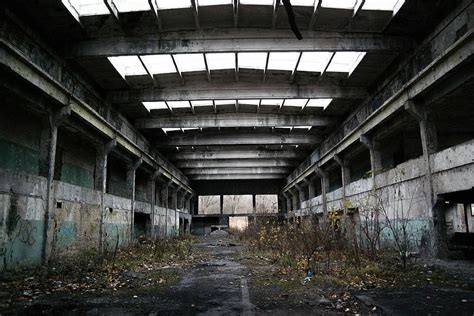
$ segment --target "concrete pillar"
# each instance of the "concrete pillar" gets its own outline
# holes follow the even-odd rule
[[[96,156],[95,175],[94,181],[96,190],[100,190],[100,212],[99,235],[99,252],[103,252],[103,230],[105,211],[105,198],[107,182],[107,168],[108,156],[112,150],[116,147],[117,143],[115,139],[103,145],[98,148]]]
[[[371,164],[371,170],[373,185],[373,189],[375,189],[376,188],[375,179],[376,174],[380,173],[382,169],[382,165],[381,154],[379,148],[380,147],[378,142],[373,139],[374,138],[367,135],[361,135],[360,140],[362,144],[366,146],[369,151]]]
[[[72,112],[70,106],[65,106],[55,113],[51,113],[48,118],[48,127],[45,129],[41,138],[41,153],[44,168],[39,172],[43,171],[46,174],[47,182],[45,202],[43,233],[43,240],[41,256],[43,264],[47,262],[48,256],[52,251],[52,244],[53,236],[50,236],[51,233],[49,229],[51,218],[53,214],[54,196],[53,190],[54,178],[54,173],[56,165],[55,157],[56,159],[57,140],[58,126],[66,120]]]
[[[220,214],[223,214],[223,195],[220,195]]]
[[[165,209],[164,231],[164,234],[162,235],[166,236],[168,232],[168,219],[169,199],[169,190],[170,186],[172,183],[172,181],[170,180],[162,185],[161,191],[161,195],[163,204],[163,206]]]
[[[143,161],[141,157],[131,162],[127,171],[127,186],[128,194],[131,200],[131,209],[130,232],[130,241],[132,241],[134,237],[134,213],[135,205],[136,183],[136,171]]]
[[[344,159],[337,155],[335,155],[334,158],[336,162],[341,168],[342,188],[343,211],[345,216],[347,215],[348,209],[346,199],[346,187],[350,182],[350,169],[348,163],[348,161]]]
[[[314,179],[314,175],[313,177],[305,178],[303,179],[308,188],[308,192],[309,208],[309,213],[313,213],[313,200],[312,200],[315,196],[315,190]]]
[[[327,196],[326,196],[329,183],[328,182],[328,178],[327,172],[320,168],[316,169],[316,171],[317,175],[319,175],[321,183],[322,208],[324,217],[327,218],[328,213],[327,206]]]
[[[153,239],[156,237],[155,220],[155,207],[157,203],[157,199],[156,180],[161,172],[157,171],[156,171],[151,174],[150,175],[148,180],[149,200],[151,207],[151,236]]]
[[[170,208],[176,210],[177,210],[178,204],[178,194],[179,188],[170,188],[171,200],[171,204]]]
[[[294,212],[299,209],[299,205],[298,205],[299,200],[298,191],[294,189],[291,192],[290,190],[291,198],[292,198],[293,212]]]
[[[252,208],[253,214],[253,220],[255,225],[256,223],[256,196],[254,193],[252,196],[252,204],[253,210]]]

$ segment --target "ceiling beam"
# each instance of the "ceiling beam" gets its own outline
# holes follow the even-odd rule
[[[247,149],[232,149],[208,150],[202,151],[198,150],[191,152],[180,152],[167,155],[170,160],[177,161],[202,160],[206,159],[217,160],[241,160],[242,162],[248,159],[254,160],[257,159],[268,159],[272,160],[277,159],[300,159],[309,156],[304,151],[285,148],[284,150],[269,150]]]
[[[167,138],[162,138],[154,144],[157,148],[170,147],[195,146],[215,146],[238,145],[311,145],[321,144],[322,140],[322,137],[318,135],[298,134],[256,133],[235,133],[231,134],[221,133],[214,134],[206,133],[195,135],[174,136]]]
[[[150,5],[151,11],[154,17],[155,22],[157,25],[159,32],[163,32],[163,28],[162,24],[161,19],[158,12],[158,6],[156,0],[148,0]]]
[[[179,161],[173,164],[177,167],[181,169],[186,168],[219,168],[240,167],[238,168],[249,167],[292,167],[293,169],[300,163],[296,160],[282,159],[223,159],[219,160],[213,159],[200,159],[202,160]]]
[[[212,52],[257,52],[280,51],[387,51],[404,51],[414,46],[413,40],[405,37],[394,36],[371,33],[346,33],[302,31],[303,39],[298,41],[290,30],[270,29],[231,29],[219,30],[203,30],[184,32],[168,32],[138,37],[131,37],[121,36],[102,38],[88,39],[71,46],[65,54],[69,57],[87,57],[132,55],[193,53]]]
[[[245,174],[285,174],[283,173],[289,174],[294,168],[282,167],[233,167],[229,168],[225,167],[223,168],[197,168],[185,169],[181,171],[186,175],[210,175]]]
[[[179,86],[113,91],[108,93],[107,98],[111,103],[118,104],[134,103],[146,101],[211,100],[255,99],[276,98],[284,99],[301,98],[331,98],[354,99],[363,99],[367,97],[367,92],[364,87],[350,86],[341,86],[333,84],[311,84],[303,85],[284,83],[257,83],[235,82],[224,83],[216,82],[214,83],[202,82],[198,84],[190,84]]]
[[[116,21],[118,23],[120,23],[119,12],[113,0],[104,0],[104,4],[105,4],[110,13]]]
[[[189,178],[191,181],[204,180],[249,180],[272,179],[284,179],[288,174],[280,174],[272,173],[270,174],[229,174],[215,175],[217,174],[209,175],[190,175]]]
[[[336,118],[318,115],[286,114],[267,114],[245,113],[230,113],[185,115],[161,116],[156,117],[137,119],[135,125],[137,128],[144,129],[167,128],[191,128],[198,127],[202,128],[219,127],[223,128],[228,127],[256,127],[301,126],[329,126],[333,125],[337,122]]]

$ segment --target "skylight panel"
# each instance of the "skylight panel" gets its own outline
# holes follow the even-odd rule
[[[238,100],[239,104],[252,105],[258,105],[260,104],[260,100],[256,99],[252,100],[248,99],[244,100]]]
[[[191,8],[191,0],[157,0],[158,8],[162,10],[171,9],[190,8]]]
[[[240,4],[247,5],[273,5],[273,0],[240,0]]]
[[[192,53],[188,54],[180,54],[174,55],[174,56],[178,69],[182,72],[202,71],[206,70],[203,54],[199,53]]]
[[[256,53],[250,52],[252,53],[238,53],[238,60],[239,68],[256,69],[264,69],[266,64],[267,54],[262,52]]]
[[[171,55],[167,54],[163,55],[150,55],[140,56],[147,69],[153,74],[161,74],[176,73],[176,69],[172,60]]]
[[[311,126],[295,126],[292,128],[296,129],[305,130],[309,130],[313,127]]]
[[[291,4],[294,6],[314,6],[314,0],[291,0]]]
[[[322,2],[321,6],[324,7],[328,8],[345,9],[352,9],[355,7],[356,1],[357,0],[322,0]],[[375,1],[379,1],[381,0],[377,0]]]
[[[329,98],[323,98],[319,99],[310,99],[306,106],[307,107],[323,107],[324,110],[330,103],[331,103],[333,99]]]
[[[157,101],[159,102],[141,102],[148,111],[155,110],[165,109],[168,110],[168,108],[165,102],[161,101]]]
[[[218,105],[235,105],[236,101],[237,100],[215,100],[216,107]]]
[[[336,52],[327,70],[329,72],[345,72],[351,74],[359,64],[365,55],[365,52]]]
[[[268,105],[281,106],[283,103],[284,99],[262,99],[261,101],[261,105]]]
[[[366,0],[362,8],[364,10],[375,10],[390,11],[394,11],[394,15],[403,5],[405,1],[406,0]]]
[[[210,54],[206,54],[207,61],[209,69],[214,70],[231,69],[235,69],[235,54],[233,53],[208,53]]]
[[[271,52],[269,57],[268,68],[268,69],[277,70],[292,71],[295,67],[299,56],[299,52]]]
[[[147,73],[145,69],[137,56],[119,56],[115,57],[107,57],[111,63],[124,79],[126,75],[127,76],[142,75],[146,75]]]
[[[119,12],[130,12],[143,11],[147,11],[151,10],[148,0],[114,0],[113,2],[116,6]]]
[[[298,71],[317,72],[323,72],[327,65],[333,53],[329,52],[303,52],[297,69]]]
[[[63,0],[63,2],[65,1],[69,1],[70,5],[75,9],[80,16],[104,15],[106,15],[110,14],[110,13],[103,0]]]
[[[169,132],[177,131],[181,131],[181,128],[162,128],[163,132],[166,134]]]
[[[230,5],[232,4],[232,0],[199,0],[199,6],[205,6],[222,5]]]
[[[213,106],[213,101],[211,100],[204,100],[200,101],[191,101],[191,103],[193,107],[206,106]]]
[[[197,130],[200,128],[196,127],[192,127],[194,128],[180,128],[184,131],[191,130]]]
[[[180,108],[190,108],[190,105],[189,101],[168,101],[168,106],[173,109]]]
[[[293,107],[299,107],[301,108],[307,103],[308,99],[286,99],[283,104],[284,106]]]

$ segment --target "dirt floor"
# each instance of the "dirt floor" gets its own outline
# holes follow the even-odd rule
[[[0,315],[18,314],[25,315],[51,314],[55,315],[255,315],[360,314],[421,315],[474,315],[474,264],[470,262],[452,262],[433,260],[419,263],[423,277],[430,279],[435,269],[444,269],[456,282],[448,283],[430,282],[399,286],[395,279],[386,287],[375,286],[358,289],[346,284],[333,284],[313,278],[307,285],[302,285],[303,275],[299,278],[278,275],[278,269],[264,257],[252,256],[243,247],[229,237],[200,237],[193,246],[195,253],[192,261],[185,265],[167,265],[122,273],[117,285],[108,290],[85,289],[78,286],[59,291],[34,290],[42,287],[27,275],[22,275],[22,282],[4,281],[0,282]]]

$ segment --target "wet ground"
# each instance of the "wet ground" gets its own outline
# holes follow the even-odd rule
[[[168,267],[177,275],[176,282],[170,286],[124,289],[108,294],[54,294],[42,296],[16,305],[9,313],[37,315],[42,314],[61,315],[255,315],[362,314],[425,315],[474,315],[474,287],[450,288],[440,288],[432,286],[384,289],[377,288],[354,292],[345,290],[343,286],[332,287],[318,285],[315,281],[303,286],[300,280],[294,280],[288,284],[280,283],[264,277],[273,270],[272,264],[253,265],[243,252],[241,247],[229,238],[221,237],[207,237],[199,240],[196,246],[199,252],[206,252],[205,260],[197,260],[190,268]],[[468,268],[464,272],[463,276],[468,283],[474,276],[469,273],[471,265],[467,264]],[[130,278],[146,278],[147,276],[131,272]]]

